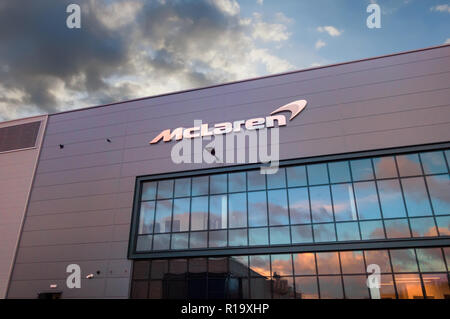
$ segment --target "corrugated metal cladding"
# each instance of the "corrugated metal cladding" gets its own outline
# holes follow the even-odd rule
[[[49,291],[49,284],[57,284],[65,298],[92,297],[128,298],[129,292],[131,262],[127,258],[127,253],[134,187],[136,176],[219,166],[222,164],[174,164],[170,159],[171,143],[148,144],[162,129],[193,126],[194,119],[200,119],[207,124],[266,116],[277,107],[298,99],[306,99],[309,105],[295,120],[280,130],[280,159],[289,159],[450,141],[450,45],[436,48],[241,82],[197,90],[65,113],[50,115],[8,294],[10,298],[24,297],[35,298],[38,292]],[[65,285],[67,264],[78,263],[84,274],[96,274],[92,280],[83,279],[81,289],[67,289]]]

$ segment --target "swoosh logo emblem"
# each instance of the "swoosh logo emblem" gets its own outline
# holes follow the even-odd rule
[[[289,120],[291,120],[297,116],[306,106],[308,101],[304,100],[298,100],[293,102],[292,102],[280,107],[271,113],[271,115],[281,112],[286,111],[290,111],[291,115]]]

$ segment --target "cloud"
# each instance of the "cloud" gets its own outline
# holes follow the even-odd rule
[[[263,5],[264,0],[258,0],[256,1],[258,5]]]
[[[320,39],[316,41],[315,46],[315,47],[317,50],[327,45],[326,44],[326,43]]]
[[[441,4],[443,5],[437,5],[430,8],[430,11],[441,12],[443,12],[450,13],[450,5],[446,4]]]
[[[295,67],[286,60],[275,55],[267,48],[260,48],[255,39],[280,42],[290,36],[282,22],[269,24],[260,17],[256,19],[245,19],[241,16],[239,4],[234,0],[167,1],[121,0],[87,0],[81,4],[81,29],[67,29],[66,24],[66,6],[74,1],[61,0],[56,3],[50,0],[31,1],[26,11],[18,1],[4,2],[0,7],[0,118],[8,119],[102,104],[190,88],[198,87],[290,70]],[[259,31],[272,26],[275,31],[264,37]]]
[[[339,30],[333,26],[319,26],[316,30],[322,33],[325,32],[329,34],[329,35],[334,37],[339,36],[342,34],[342,31]]]
[[[445,44],[450,44],[450,38],[447,38],[444,43]]]
[[[259,39],[265,42],[278,42],[288,40],[291,34],[287,32],[287,28],[284,24],[280,23],[269,23],[262,21],[262,18],[260,14],[254,13],[255,20],[254,18],[252,37],[256,39]],[[286,22],[287,17],[278,15],[277,18]]]

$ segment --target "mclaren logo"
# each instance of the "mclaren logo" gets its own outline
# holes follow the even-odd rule
[[[199,126],[188,128],[184,128],[180,127],[173,130],[168,129],[163,131],[152,140],[148,144],[157,144],[161,139],[165,142],[168,142],[174,139],[178,141],[184,138],[192,138],[224,134],[241,131],[242,126],[244,126],[246,130],[253,130],[265,128],[270,128],[274,127],[276,122],[278,126],[286,126],[286,119],[284,115],[274,115],[288,110],[291,114],[289,120],[293,120],[307,105],[307,100],[298,100],[287,104],[271,112],[270,116],[258,118],[253,118],[246,120],[240,120],[232,122],[224,122],[215,124],[210,128],[208,124],[203,124]]]

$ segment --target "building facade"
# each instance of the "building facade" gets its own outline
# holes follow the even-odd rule
[[[450,242],[450,45],[322,67],[108,105],[49,115],[40,127],[39,147],[15,152],[20,160],[30,156],[26,169],[19,169],[28,177],[17,213],[9,210],[6,201],[0,201],[0,227],[7,223],[5,216],[15,215],[8,239],[11,246],[7,252],[0,251],[6,262],[0,280],[7,298],[59,297],[70,298],[449,298]],[[201,145],[191,153],[204,155],[209,135],[226,136],[231,130],[258,131],[264,126],[279,131],[279,140],[268,140],[265,149],[279,149],[279,168],[275,174],[262,174],[263,162],[174,162],[174,149],[186,139]],[[67,266],[76,264],[81,268],[81,288],[69,288]],[[0,163],[8,162],[11,168],[2,170],[15,177],[15,161],[6,153],[0,153]],[[11,199],[10,179],[2,175],[1,197]],[[379,270],[381,285],[368,287],[366,278]],[[292,101],[305,101],[298,114],[293,113]],[[236,154],[250,150],[248,146],[238,144],[232,147]],[[273,112],[281,106],[291,104],[279,113]],[[194,120],[209,124],[206,128]]]

